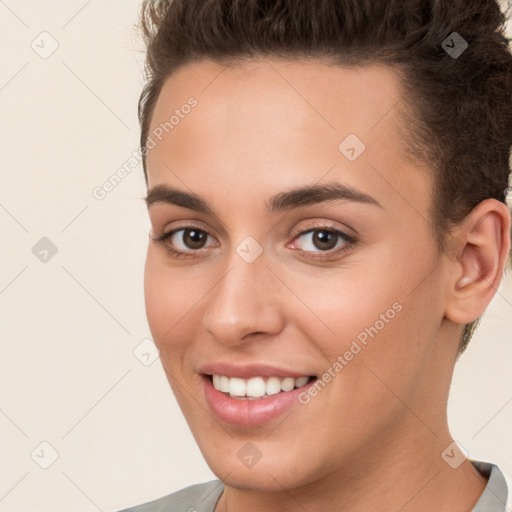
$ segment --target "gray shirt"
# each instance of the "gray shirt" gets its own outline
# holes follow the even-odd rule
[[[118,512],[213,512],[224,488],[223,484],[218,479],[209,482],[193,485],[156,500]],[[476,505],[471,512],[506,512],[506,503],[508,492],[507,486],[504,476],[496,465],[477,461],[471,461],[475,467],[488,481],[487,486]]]

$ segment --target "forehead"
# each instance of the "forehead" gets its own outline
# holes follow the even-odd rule
[[[267,123],[267,136],[271,133],[274,140],[279,128],[289,128],[281,131],[278,141],[285,141],[288,134],[292,135],[304,130],[310,138],[315,133],[341,136],[345,133],[354,133],[370,142],[377,142],[379,133],[376,129],[383,121],[388,129],[392,123],[400,120],[400,104],[405,94],[392,68],[380,65],[360,67],[344,67],[329,65],[321,61],[292,61],[268,58],[238,61],[226,65],[207,60],[191,63],[179,69],[165,82],[154,110],[150,131],[168,122],[174,112],[181,109],[191,97],[197,98],[198,106],[194,110],[191,122],[183,123],[179,130],[173,128],[170,134],[173,138],[189,135],[187,128],[193,128],[196,138],[208,133],[224,134],[232,140],[247,140],[246,134],[257,131],[263,123]],[[200,118],[202,123],[194,123],[193,118]],[[259,139],[266,134],[259,132]]]
[[[161,138],[147,156],[149,186],[173,180],[169,167],[186,176],[191,184],[210,188],[221,180],[230,185],[250,181],[252,191],[268,191],[270,181],[277,190],[294,182],[316,182],[328,172],[330,179],[339,179],[366,191],[372,191],[393,201],[397,200],[397,188],[404,187],[411,198],[419,207],[423,202],[426,210],[425,190],[429,188],[427,174],[411,167],[403,153],[403,119],[401,111],[404,105],[405,92],[393,68],[381,65],[342,67],[319,61],[294,61],[267,58],[243,61],[228,65],[205,60],[188,64],[177,71],[165,82],[155,107],[148,134],[159,133]],[[361,155],[355,160],[350,160],[342,150],[348,143]],[[191,103],[191,98],[196,102],[193,108],[184,107]]]

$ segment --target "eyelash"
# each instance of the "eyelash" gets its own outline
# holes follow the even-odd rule
[[[330,225],[326,224],[307,229],[299,232],[294,236],[294,240],[303,235],[320,231],[332,233],[345,240],[345,244],[337,249],[332,249],[325,251],[321,251],[314,253],[297,249],[302,253],[303,257],[308,258],[313,260],[326,259],[335,255],[340,255],[353,248],[357,241],[354,237],[349,235],[342,231]],[[208,236],[211,236],[204,230],[192,225],[176,228],[157,237],[152,237],[155,242],[164,246],[166,250],[172,258],[182,259],[198,257],[196,253],[200,253],[207,249],[192,249],[188,251],[184,251],[178,250],[167,244],[165,242],[175,234],[180,231],[184,231],[191,229],[204,233]]]

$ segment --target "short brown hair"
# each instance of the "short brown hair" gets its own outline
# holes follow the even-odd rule
[[[340,65],[361,65],[378,63],[395,66],[400,72],[402,84],[408,92],[404,101],[412,115],[406,115],[409,153],[429,164],[435,177],[431,216],[431,227],[441,250],[445,249],[446,234],[479,203],[490,197],[504,203],[509,181],[512,138],[512,57],[504,33],[506,18],[495,0],[306,0],[145,0],[142,5],[140,25],[147,48],[146,63],[147,82],[139,99],[139,119],[141,126],[141,147],[145,156],[151,117],[164,82],[180,66],[205,58],[227,64],[239,60],[269,56],[291,59],[316,58]],[[459,347],[459,354],[464,351],[478,323],[478,319],[465,326]],[[454,46],[453,37],[459,37],[466,49],[457,57],[446,50]],[[147,184],[146,160],[142,159]]]

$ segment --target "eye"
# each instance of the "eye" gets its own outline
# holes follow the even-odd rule
[[[189,227],[181,228],[172,230],[157,237],[152,237],[157,243],[161,243],[172,255],[179,257],[187,257],[192,253],[208,247],[206,244],[209,238],[214,239],[206,232],[196,227],[190,226]]]
[[[306,257],[314,259],[323,258],[339,254],[353,247],[356,242],[355,238],[332,226],[326,225],[300,232],[295,237],[291,248],[297,248]],[[216,245],[208,242],[216,239],[205,231],[194,226],[187,226],[168,231],[157,237],[152,236],[153,240],[162,245],[173,258],[188,258],[202,255],[203,250]],[[303,239],[302,244],[295,241]]]
[[[330,255],[344,251],[353,246],[355,242],[354,237],[348,235],[342,231],[331,226],[320,226],[313,229],[301,232],[294,240],[302,240],[301,245],[294,242],[293,246],[302,245],[302,247],[297,247],[302,251],[308,253],[314,253],[308,256],[323,257],[322,253],[327,253]]]

